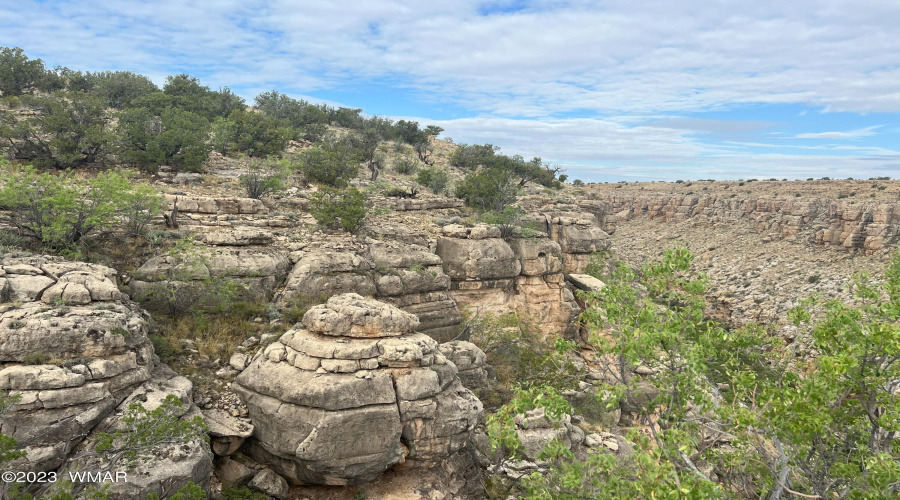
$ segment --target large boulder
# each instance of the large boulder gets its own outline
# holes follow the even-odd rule
[[[0,261],[0,289],[7,289],[0,308],[0,390],[20,398],[0,422],[0,433],[13,436],[28,454],[11,465],[14,469],[38,471],[56,469],[95,426],[110,414],[136,388],[149,379],[153,364],[153,348],[147,337],[150,326],[149,317],[117,289],[114,269],[92,264],[64,261],[58,258],[37,256]]]
[[[392,306],[354,294],[344,294],[310,310],[298,325],[254,357],[249,366],[235,379],[234,388],[247,406],[256,429],[245,447],[254,458],[294,483],[344,485],[371,481],[391,466],[404,461],[423,467],[432,466],[463,447],[483,414],[482,404],[460,384],[456,368],[438,349],[436,340],[415,331],[419,324],[417,317]]]
[[[443,237],[437,240],[436,252],[443,262],[444,272],[454,281],[468,280],[473,281],[494,280],[506,278],[512,278],[520,274],[521,264],[511,248],[503,239],[495,238],[464,239],[453,237]]]

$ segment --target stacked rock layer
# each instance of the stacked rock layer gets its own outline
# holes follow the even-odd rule
[[[427,335],[413,332],[420,325],[416,316],[389,305],[351,293],[332,297],[326,304],[311,309],[299,324],[261,352],[235,380],[234,388],[247,405],[255,427],[254,438],[245,445],[251,455],[295,483],[344,485],[370,481],[393,465],[409,460],[412,465],[431,466],[463,447],[483,415],[483,407],[476,397],[459,383],[456,366],[439,352],[437,342]]]

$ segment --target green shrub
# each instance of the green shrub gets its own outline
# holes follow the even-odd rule
[[[243,109],[237,109],[228,114],[228,120],[234,124],[234,150],[245,152],[251,157],[263,157],[280,154],[283,152],[293,134],[291,130],[283,126],[276,120],[254,111],[247,111]]]
[[[429,188],[434,194],[439,194],[444,192],[449,182],[449,176],[446,171],[437,167],[433,166],[419,170],[416,180],[419,183]]]
[[[34,239],[47,249],[58,251],[70,251],[85,237],[96,232],[112,229],[118,221],[124,221],[128,232],[139,233],[159,210],[161,199],[149,185],[138,183],[132,183],[127,172],[116,170],[104,172],[91,179],[81,179],[70,173],[59,175],[38,172],[32,167],[27,167],[19,173],[13,173],[8,165],[1,164],[0,179],[4,185],[0,191],[0,206],[10,211],[10,222],[24,236]]]
[[[149,334],[148,337],[152,344],[155,352],[163,362],[167,363],[173,360],[175,356],[175,349],[167,338],[161,335],[153,334]]]
[[[365,204],[366,198],[364,194],[355,188],[339,189],[323,187],[310,198],[310,212],[319,224],[332,229],[341,228],[349,232],[355,232],[360,226],[366,214]]]
[[[206,160],[211,149],[207,143],[209,134],[209,125],[205,118],[190,112],[174,108],[165,109],[159,117],[153,116],[147,108],[133,108],[119,113],[120,155],[124,162],[154,173],[159,165],[167,165],[177,170],[193,172],[199,171]]]
[[[360,157],[350,141],[342,138],[332,137],[327,137],[321,146],[311,148],[304,151],[299,155],[299,167],[307,182],[336,187],[347,186],[348,180],[356,176],[359,172]]]
[[[47,96],[25,95],[19,98],[21,105],[35,111],[36,115],[20,120],[8,111],[0,111],[0,138],[5,145],[10,157],[28,159],[39,167],[69,168],[81,164],[86,164],[104,160],[112,147],[113,137],[105,104],[96,95],[77,92],[57,92]]]
[[[266,162],[263,164],[259,164],[248,166],[247,173],[239,177],[239,181],[246,191],[248,197],[255,199],[260,199],[272,193],[283,189],[286,175],[277,165],[271,162]]]
[[[252,491],[247,486],[237,488],[224,487],[222,491],[222,500],[268,500],[269,497],[261,493]]]
[[[27,365],[41,365],[49,363],[50,357],[46,353],[40,352],[33,352],[26,355],[23,359],[23,363]]]
[[[419,168],[419,162],[413,157],[408,155],[397,159],[393,165],[394,169],[397,173],[405,175],[409,175],[413,174],[417,172]]]
[[[16,96],[32,90],[47,73],[41,59],[30,59],[26,56],[21,48],[0,47],[0,93],[4,96]]]

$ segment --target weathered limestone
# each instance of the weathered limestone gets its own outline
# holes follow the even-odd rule
[[[59,467],[74,448],[99,422],[112,412],[133,389],[149,379],[153,364],[153,348],[147,338],[149,327],[148,317],[119,291],[115,283],[115,270],[98,265],[63,261],[57,258],[37,256],[0,261],[0,276],[7,288],[0,309],[0,389],[21,397],[0,423],[0,433],[11,435],[24,447],[28,454],[11,465],[22,470],[51,470]]]
[[[341,293],[355,293],[366,296],[374,296],[405,311],[415,314],[420,320],[420,331],[440,340],[447,340],[457,335],[462,318],[455,303],[449,294],[450,280],[441,267],[441,259],[421,246],[395,241],[384,242],[372,240],[369,244],[353,250],[349,249],[340,251],[320,249],[298,252],[296,263],[287,280],[285,289],[278,299],[284,305],[300,298],[319,300]]]
[[[440,344],[439,350],[446,358],[454,363],[458,370],[458,377],[465,388],[473,390],[488,387],[488,380],[489,372],[485,353],[476,345],[466,341],[457,341],[459,340]]]
[[[405,461],[428,467],[464,446],[483,412],[480,402],[458,382],[456,366],[437,350],[437,343],[426,335],[414,332],[419,323],[417,317],[398,308],[353,294],[344,294],[310,310],[300,324],[262,351],[236,379],[233,388],[246,403],[255,426],[253,438],[244,447],[257,460],[296,484],[353,484],[370,481],[394,464]]]
[[[106,493],[111,500],[126,500],[146,497],[152,493],[164,498],[191,482],[207,489],[213,466],[213,456],[207,443],[200,438],[190,442],[158,445],[150,452],[152,459],[141,460],[128,471],[127,481],[105,482],[94,486],[106,488]],[[122,417],[132,403],[138,403],[149,411],[158,408],[168,395],[175,395],[182,403],[185,412],[180,420],[188,420],[201,415],[199,409],[191,402],[192,385],[190,381],[176,374],[165,365],[161,365],[152,373],[152,378],[138,387],[118,406],[114,412],[97,425],[76,452],[74,458],[67,462],[63,469],[73,471],[100,470],[104,464],[97,456],[79,456],[78,452],[91,449],[96,445],[99,433],[111,433],[128,428]]]
[[[900,203],[869,202],[852,200],[829,200],[814,198],[778,198],[764,197],[746,199],[714,196],[702,196],[662,195],[643,197],[628,195],[606,196],[603,201],[610,203],[612,211],[616,216],[607,218],[607,222],[612,227],[640,214],[670,222],[682,221],[691,218],[712,226],[744,219],[753,221],[756,231],[784,239],[795,237],[802,231],[810,230],[810,240],[817,245],[831,246],[846,251],[860,251],[867,254],[871,254],[882,249],[884,245],[900,236]]]
[[[267,301],[272,298],[276,286],[283,282],[290,268],[290,262],[286,253],[272,250],[233,248],[213,248],[202,247],[187,250],[179,254],[153,257],[133,273],[133,278],[129,284],[131,296],[146,306],[155,309],[165,309],[179,305],[188,306],[215,300],[215,287],[232,287],[236,293],[234,299],[248,301]]]
[[[458,303],[471,309],[502,314],[512,312],[534,319],[536,325],[546,333],[571,335],[575,333],[574,322],[580,311],[571,292],[565,284],[562,273],[566,256],[557,242],[548,238],[517,238],[506,241],[499,238],[499,228],[483,225],[467,228],[457,225],[448,225],[443,228],[444,237],[438,239],[436,252],[442,259],[445,272],[452,279],[451,295]]]

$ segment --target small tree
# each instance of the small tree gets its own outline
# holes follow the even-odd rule
[[[209,125],[205,118],[190,112],[175,108],[164,109],[160,117],[155,117],[147,108],[136,108],[123,111],[119,114],[120,156],[125,162],[153,173],[159,165],[167,165],[181,171],[200,171],[212,147],[207,144]]]
[[[92,81],[92,92],[96,93],[108,106],[118,109],[129,107],[134,100],[146,95],[159,91],[158,87],[146,76],[128,71],[104,71],[88,75]]]
[[[419,170],[416,181],[432,190],[432,193],[439,194],[445,191],[449,182],[449,176],[446,171],[437,167],[433,166]]]
[[[21,98],[22,104],[36,111],[36,115],[20,121],[8,112],[0,115],[0,140],[5,140],[14,157],[30,160],[38,167],[68,168],[76,165],[104,160],[112,144],[112,136],[105,104],[94,94],[58,92],[46,97],[26,95]]]
[[[99,174],[93,179],[83,180],[70,173],[57,176],[46,173],[40,174],[31,166],[14,175],[7,167],[2,171],[0,179],[4,185],[0,192],[0,207],[10,211],[10,222],[20,233],[37,241],[45,248],[57,251],[72,251],[83,238],[100,231],[111,229],[118,220],[124,219],[130,231],[137,232],[145,226],[148,218],[158,213],[160,198],[149,186],[131,183],[128,175],[120,171],[110,171]]]
[[[319,224],[332,229],[341,228],[349,232],[357,232],[366,214],[365,205],[366,195],[355,188],[350,188],[343,190],[327,187],[323,187],[310,198],[310,212]]]
[[[235,149],[246,153],[251,157],[262,157],[279,154],[283,152],[292,135],[291,131],[279,124],[277,120],[269,118],[259,112],[236,109],[227,118],[235,125],[234,142]]]
[[[31,91],[46,73],[44,65],[41,59],[29,59],[21,48],[0,47],[0,93],[4,96],[16,96]]]
[[[346,138],[339,138],[332,136],[327,138],[322,145],[305,150],[299,157],[299,167],[307,182],[315,183],[335,187],[346,186],[349,179],[358,175],[360,158],[358,152]]]
[[[494,168],[489,169],[483,169],[466,177],[461,183],[457,184],[455,192],[456,197],[463,199],[467,205],[482,211],[501,211],[515,202],[520,187],[509,170]]]

